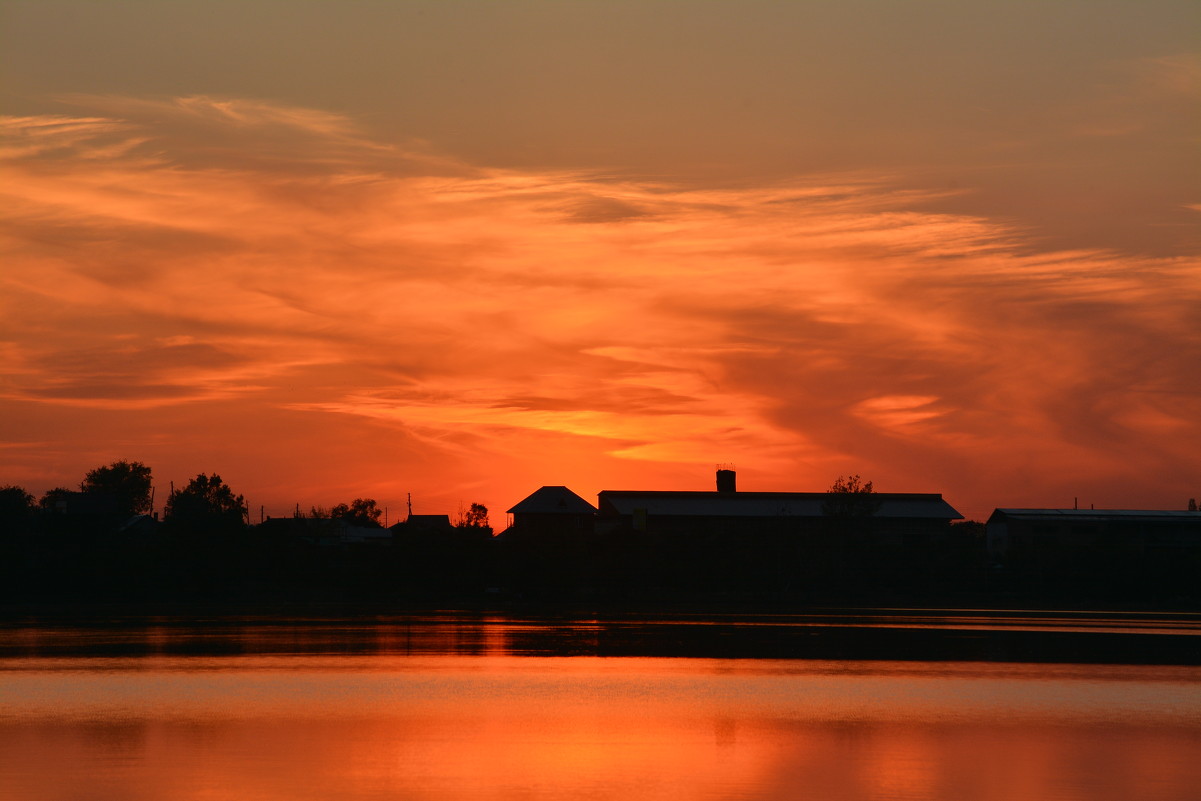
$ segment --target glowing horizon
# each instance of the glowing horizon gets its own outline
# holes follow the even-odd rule
[[[1043,125],[1047,143],[999,135],[972,168],[904,159],[852,169],[833,156],[823,165],[748,166],[739,179],[675,163],[660,173],[639,162],[638,147],[669,141],[659,131],[619,141],[601,158],[491,158],[486,150],[505,137],[481,131],[474,146],[404,134],[365,104],[348,110],[253,92],[145,90],[115,76],[106,91],[63,89],[17,103],[15,78],[4,83],[9,113],[0,123],[0,259],[0,484],[17,483],[38,495],[119,458],[148,463],[160,487],[214,471],[270,516],[372,496],[397,520],[410,492],[416,513],[454,513],[459,504],[484,502],[499,528],[506,509],[543,484],[564,484],[591,501],[603,489],[709,489],[715,463],[737,464],[740,490],[822,491],[839,475],[859,473],[883,491],[939,492],[969,518],[982,519],[996,506],[1180,507],[1201,494],[1201,263],[1195,243],[1201,200],[1185,166],[1137,221],[1124,210],[1156,192],[1157,173],[1070,187],[1056,170],[1103,173],[1143,167],[1142,147],[1190,141],[1184,108],[1201,98],[1201,55],[1173,52],[1108,60],[1125,70],[1113,93]],[[1044,226],[1010,214],[1008,192],[1041,210],[1051,196],[1061,205]],[[929,159],[959,132],[931,119]],[[697,106],[686,104],[677,119],[687,129]],[[1026,180],[1017,188],[983,174]]]

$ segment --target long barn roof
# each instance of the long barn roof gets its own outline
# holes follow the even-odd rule
[[[1071,520],[1079,522],[1120,520],[1149,522],[1153,521],[1194,522],[1201,524],[1201,512],[1174,510],[1132,510],[1110,509],[1040,509],[1018,508],[997,508],[990,517],[990,521],[1008,519],[1046,522]]]
[[[797,493],[779,492],[690,492],[605,490],[598,495],[602,514],[628,516],[640,509],[651,515],[707,517],[821,517],[828,492]],[[940,494],[895,493],[872,493],[872,499],[881,504],[873,516],[879,518],[941,519],[952,520],[964,517],[947,503]]]

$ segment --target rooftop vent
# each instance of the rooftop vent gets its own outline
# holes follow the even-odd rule
[[[732,493],[736,492],[736,472],[728,467],[720,467],[716,473],[716,486],[718,492],[728,493]]]

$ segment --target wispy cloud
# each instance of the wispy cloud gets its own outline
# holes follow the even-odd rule
[[[195,97],[164,101],[75,97],[89,116],[4,119],[0,304],[0,404],[42,442],[73,411],[141,412],[144,447],[164,447],[150,433],[218,408],[230,423],[219,444],[234,458],[256,462],[256,447],[332,460],[277,431],[250,447],[251,421],[304,418],[308,443],[353,424],[381,433],[378,450],[361,456],[356,475],[396,468],[397,449],[437,467],[417,479],[430,487],[480,485],[486,465],[500,504],[531,474],[532,448],[559,462],[549,484],[611,472],[737,460],[766,488],[818,488],[840,472],[870,473],[881,488],[941,490],[987,502],[1050,496],[1083,482],[1128,500],[1183,486],[1201,467],[1195,447],[1201,415],[1201,261],[1095,250],[1047,251],[1013,223],[937,210],[949,192],[906,186],[903,175],[823,175],[752,187],[708,189],[573,172],[528,172],[471,167],[412,145],[376,142],[345,116],[254,101]],[[208,428],[177,443],[187,447],[215,448]]]

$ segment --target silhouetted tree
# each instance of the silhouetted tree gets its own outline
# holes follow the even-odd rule
[[[152,504],[152,477],[150,468],[140,462],[128,462],[123,460],[114,462],[110,465],[97,468],[88,472],[80,486],[82,492],[108,495],[114,499],[117,513],[125,517],[150,511]]]
[[[193,529],[224,529],[243,525],[248,520],[248,509],[243,496],[234,494],[217,473],[211,476],[201,473],[185,487],[172,493],[166,504],[165,517],[167,521]]]
[[[472,503],[466,511],[461,509],[455,524],[458,528],[490,529],[487,506],[477,503]]]
[[[863,482],[858,474],[846,477],[839,477],[828,490],[822,504],[823,514],[834,517],[851,518],[872,516],[880,508],[880,501],[874,497],[873,482]]]
[[[64,500],[72,494],[72,491],[63,487],[57,487],[47,491],[38,501],[38,506],[43,513],[52,513],[57,511],[59,502]]]
[[[365,527],[379,527],[378,519],[382,516],[382,511],[377,506],[377,502],[373,499],[356,498],[349,504],[338,504],[330,511],[330,516],[335,519],[343,519],[353,525]]]
[[[0,486],[0,533],[7,534],[25,530],[31,522],[35,508],[34,497],[21,487],[13,485]]]

